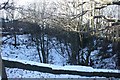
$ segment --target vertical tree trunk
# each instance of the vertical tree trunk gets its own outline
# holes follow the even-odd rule
[[[77,57],[79,56],[79,45],[80,45],[80,42],[79,42],[79,34],[76,34],[75,32],[73,39],[72,39],[73,41],[71,42],[71,51],[72,51],[71,58],[70,60],[71,60],[71,64],[74,65],[78,64],[78,60]],[[74,40],[73,39],[74,39]]]
[[[17,42],[16,33],[12,34],[14,35],[14,42],[15,40],[14,46],[16,47],[17,46]]]
[[[41,35],[41,51],[43,59],[43,63],[46,63],[46,59],[45,46],[45,42],[44,35],[45,37],[44,32],[44,26],[42,24],[42,31],[43,31]]]
[[[87,56],[86,55],[86,60],[85,65],[88,66],[89,65],[90,55],[91,51],[89,49]]]
[[[118,62],[117,60],[118,64],[118,68],[120,71],[120,42],[118,42],[118,44],[117,49],[118,47],[117,51],[118,50],[117,54],[118,58]]]
[[[46,63],[48,63],[48,59],[49,53],[49,37],[47,35],[47,40],[46,47],[47,45],[46,49],[47,47],[46,51],[47,49],[46,54]]]
[[[120,48],[119,50],[120,46],[120,42],[114,42],[113,47],[113,53],[117,54],[116,55],[117,60],[116,64],[116,68],[119,69],[120,69]]]
[[[39,45],[39,41],[36,37],[36,44],[37,48],[36,46],[37,49],[40,61],[41,63],[42,61],[41,57],[40,53],[41,55]]]

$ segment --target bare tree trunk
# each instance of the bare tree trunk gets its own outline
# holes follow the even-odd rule
[[[119,50],[120,46],[120,42],[114,42],[113,45],[113,53],[117,54],[116,55],[116,59],[117,57],[116,62],[116,68],[119,69],[120,69],[120,48]]]
[[[16,33],[12,34],[14,35],[14,42],[15,40],[14,46],[16,47],[17,46],[17,42]]]
[[[117,62],[117,66],[120,71],[120,42],[118,42],[117,45],[117,59],[118,57]]]
[[[47,36],[46,48],[46,63],[48,63],[48,59],[49,53],[49,37]]]
[[[75,38],[74,36],[72,40],[74,41],[71,42],[71,50],[72,52],[71,57],[70,61],[71,59],[71,64],[75,65],[79,63],[78,62],[77,56],[79,56],[79,43],[80,45],[79,38],[79,34],[74,33],[76,34],[74,34]],[[76,40],[73,40],[74,38]]]
[[[41,38],[41,51],[43,59],[43,63],[46,63],[46,59],[45,48],[44,37],[44,33],[43,31]]]
[[[43,63],[46,63],[46,59],[45,46],[45,41],[44,36],[45,38],[44,29],[44,22],[42,22],[42,28],[41,41],[41,51],[43,58]]]
[[[42,61],[40,53],[41,54],[40,52],[39,43],[39,42],[38,38],[36,38],[36,44],[39,57],[41,63]]]

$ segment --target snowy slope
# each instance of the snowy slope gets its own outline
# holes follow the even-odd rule
[[[2,57],[7,57],[15,59],[18,59],[31,61],[40,62],[38,53],[36,47],[35,43],[30,41],[29,36],[30,35],[17,35],[17,43],[21,44],[16,47],[18,48],[15,48],[12,44],[14,43],[14,39],[13,37],[9,39],[6,38],[11,36],[3,37],[2,38],[3,42],[5,39],[6,44],[3,44],[1,50],[2,48],[2,54],[1,52]],[[58,46],[55,45],[56,49],[53,48],[49,50],[49,54],[50,53],[48,57],[49,63],[57,65],[64,65],[66,64],[67,56],[66,54],[62,55],[61,55],[57,52],[60,52],[60,48],[59,50]],[[57,44],[56,38],[53,38],[52,42],[54,42],[54,44]],[[51,41],[50,44],[52,44]],[[63,57],[64,56],[66,57]]]
[[[68,66],[67,61],[68,58],[67,57],[68,55],[66,54],[62,55],[59,53],[57,52],[60,52],[59,45],[56,44],[58,43],[56,39],[57,38],[53,38],[52,43],[54,43],[56,48],[56,50],[53,48],[51,48],[49,56],[49,64],[46,64],[40,63],[38,54],[36,48],[35,43],[30,41],[28,35],[21,35],[17,36],[17,41],[20,45],[16,46],[18,47],[16,48],[11,44],[14,43],[14,39],[13,37],[7,40],[6,39],[8,38],[4,37],[3,36],[2,40],[6,40],[6,44],[3,44],[2,47],[2,58],[5,60],[16,61],[24,64],[28,64],[40,66],[44,66],[52,68],[54,70],[66,70],[75,71],[92,72],[112,72],[116,73],[120,72],[120,71],[116,70],[106,69],[94,69],[91,67],[81,66],[77,66],[71,65],[73,66]],[[34,78],[39,77],[37,78],[41,77],[40,78],[44,76],[44,77],[49,78],[49,77],[52,78],[60,78],[64,77],[66,78],[73,77],[78,78],[82,76],[74,75],[69,75],[71,76],[65,75],[56,75],[48,73],[44,73],[35,71],[31,71],[25,70],[14,68],[6,68],[7,74],[9,78],[16,78],[14,77],[19,78]],[[104,63],[105,61],[107,66],[108,64],[108,68],[113,66],[114,67],[115,65],[114,60],[111,58],[109,58],[104,61]],[[97,60],[99,58],[94,56],[97,56],[95,55],[99,53],[99,49],[97,50],[93,50],[95,51],[91,52],[91,56],[93,60]],[[100,62],[99,64],[95,64],[95,67],[99,67],[102,63]],[[30,45],[26,45],[26,43],[30,43]],[[64,44],[61,45],[64,47]],[[86,47],[84,50],[86,51]],[[104,66],[105,68],[107,67],[105,66]],[[114,55],[113,57],[115,58]],[[67,65],[65,66],[62,65]],[[9,37],[8,35],[7,37]],[[112,64],[109,64],[110,63]],[[53,64],[55,65],[52,65]]]
[[[31,35],[17,35],[17,43],[21,44],[16,47],[18,48],[15,48],[12,44],[14,43],[14,39],[13,37],[8,39],[6,38],[10,37],[9,35],[5,37],[2,37],[3,42],[5,39],[5,44],[3,44],[1,50],[2,48],[2,57],[6,57],[15,59],[26,60],[31,61],[40,62],[38,53],[36,47],[35,43],[31,41],[30,42],[29,36]],[[61,45],[58,45],[59,41],[56,41],[58,40],[54,37],[55,38],[51,38],[51,42],[49,42],[51,49],[49,51],[50,55],[49,53],[48,59],[48,63],[51,64],[62,66],[65,65],[69,65],[68,60],[68,54],[66,50],[63,55],[61,52],[60,47]],[[108,58],[107,58],[101,61],[102,60],[98,58],[97,55],[98,53],[99,55],[99,50],[100,52],[99,47],[98,49],[91,52],[91,58],[94,62],[93,61],[94,65],[93,66],[94,68],[115,69],[116,65],[115,60],[116,56],[114,56],[111,58],[112,57]],[[84,49],[83,49],[86,54],[87,52],[87,48],[86,48]],[[62,47],[65,48],[66,48],[64,44],[62,44]],[[71,49],[69,49],[69,52],[71,52]],[[84,53],[84,57],[86,58],[86,56]],[[54,48],[53,46],[52,44],[54,44]]]

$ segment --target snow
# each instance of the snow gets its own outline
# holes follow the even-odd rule
[[[52,66],[52,69],[59,70],[63,70],[76,71],[88,72],[92,72],[93,68],[92,67],[80,66],[71,65],[69,66],[63,66],[65,67],[61,66],[60,67],[58,66]]]
[[[109,44],[108,47],[112,47],[113,45],[114,44]]]
[[[39,66],[50,67],[50,64],[47,64],[43,63],[45,64],[41,63],[40,63],[32,61],[23,60],[15,59],[8,58],[6,57],[2,57],[3,60],[14,61],[15,62],[19,62],[25,64],[27,64]]]
[[[16,48],[11,44],[14,44],[14,39],[13,37],[9,38],[10,37],[9,35],[5,37],[2,37],[3,42],[5,39],[6,44],[3,44],[1,48],[2,52],[2,54],[1,52],[2,57],[7,57],[15,59],[18,59],[31,61],[40,62],[38,54],[35,43],[31,41],[30,40],[29,36],[31,35],[17,35],[17,43],[21,45],[16,46],[18,47]],[[50,38],[52,39],[50,43],[49,41],[49,46],[51,47],[49,51],[50,55],[49,53],[48,60],[48,61],[50,64],[61,65],[59,66],[65,65],[67,60],[66,61],[67,57],[67,54],[61,55],[62,54],[59,47],[57,46],[58,40],[57,42],[56,38]],[[55,49],[52,45],[52,44],[56,44],[54,46],[57,48]],[[64,45],[61,46],[64,47]],[[7,39],[8,38],[10,39]]]
[[[12,45],[13,43],[14,45],[14,38],[8,35],[9,36],[3,37],[2,38],[3,42],[5,39],[5,44],[3,44],[1,48],[2,52],[2,57],[6,57],[16,59],[25,60],[37,62],[40,62],[39,56],[37,51],[35,43],[30,40],[31,39],[30,36],[32,35],[27,34],[29,35],[17,35],[17,43],[21,45],[16,46],[18,47],[17,48]],[[53,37],[49,39],[52,39],[49,42],[49,46],[50,50],[49,48],[48,62],[49,64],[60,65],[58,66],[70,65],[68,61],[69,61],[68,54],[67,50],[66,49],[68,46],[68,49],[70,53],[71,56],[71,52],[70,45],[72,44],[70,44],[67,46],[65,46],[63,43],[59,44],[60,42],[56,39],[58,38]],[[100,62],[99,59],[101,58],[96,56],[99,54],[100,50],[103,47],[98,47],[97,49],[91,52],[90,56],[93,61],[95,61],[92,63],[94,63],[93,67],[98,68],[104,68],[115,69],[116,66],[114,58],[113,59],[109,59],[106,64],[107,66],[102,67],[100,66],[104,64],[101,64],[107,61],[105,59],[104,62]],[[83,49],[82,49],[85,54],[84,53],[84,57],[86,60],[86,55],[89,53],[87,53],[88,48],[86,47]],[[107,51],[110,52],[112,51],[111,46],[112,48],[112,44],[108,44],[110,45],[107,47],[111,48]],[[63,54],[60,48],[61,46],[64,50],[65,49]],[[97,61],[100,64],[96,64]],[[54,48],[53,46],[54,43]],[[81,49],[80,52],[81,54]],[[9,38],[10,37],[12,38]],[[8,38],[10,39],[7,39]]]
[[[107,72],[120,73],[120,71],[118,70],[104,69],[95,69],[91,67],[82,66],[78,66],[74,65],[75,66],[52,66],[52,69],[57,70],[65,70],[74,71],[87,72]]]
[[[6,57],[2,57],[3,60],[14,61],[15,62],[19,62],[24,64],[37,65],[35,66],[48,67],[53,69],[51,70],[65,70],[74,71],[87,72],[109,72],[116,73],[120,73],[120,70],[116,70],[106,69],[95,69],[91,67],[81,66],[72,65],[74,66],[59,66],[50,64],[40,63],[32,61],[21,60],[15,59],[11,59]]]
[[[9,78],[106,78],[104,77],[89,77],[76,75],[62,74],[58,74],[60,75],[56,74],[46,73],[34,71],[30,71],[16,68],[6,68],[6,72],[8,73],[7,76]]]
[[[108,52],[112,52],[114,50],[110,49],[108,50],[106,51]]]
[[[116,0],[95,0],[96,2],[104,4],[111,3]]]
[[[55,49],[51,49],[50,52],[52,54],[48,55],[52,58],[48,61],[50,62],[52,60],[51,64],[52,62],[54,65],[58,65],[61,66],[66,64],[66,60],[63,56],[65,55],[61,56]]]
[[[91,54],[92,56],[99,53],[99,50],[95,50],[91,52]]]
[[[95,69],[91,67],[81,66],[70,65],[67,63],[68,57],[67,57],[68,55],[66,51],[65,51],[63,55],[61,52],[60,46],[62,45],[63,48],[67,48],[66,47],[64,44],[58,45],[59,41],[58,42],[56,38],[51,38],[51,42],[49,42],[51,49],[49,50],[49,54],[50,53],[48,57],[49,63],[50,64],[46,64],[40,63],[38,53],[36,49],[36,47],[34,43],[29,40],[29,35],[17,35],[17,41],[20,45],[16,48],[12,45],[10,45],[14,43],[14,39],[13,37],[7,40],[5,39],[7,39],[6,37],[2,37],[2,40],[6,40],[6,42],[7,43],[2,45],[2,58],[5,60],[16,61],[24,64],[28,64],[40,66],[52,68],[54,70],[65,70],[87,72],[111,72],[116,73],[120,72],[120,71],[116,70],[110,70],[115,68],[114,67],[115,63],[113,59],[116,57],[114,55],[113,58],[108,58],[102,61],[106,63],[104,64],[102,64],[102,62],[98,60],[99,65],[95,63],[95,68],[100,68],[102,67],[99,66],[104,65],[104,67],[101,68],[111,68],[112,69]],[[51,77],[49,78],[54,78],[56,75],[59,79],[59,77],[64,77],[69,75],[63,75],[63,76],[51,74],[47,73],[47,74],[39,72],[32,71],[28,71],[22,70],[22,71],[19,69],[11,69],[7,68],[7,74],[12,77],[13,76],[11,75],[15,75],[13,77],[27,77],[27,78],[31,77],[32,78],[36,76],[40,77],[39,75],[43,76],[42,75],[46,76],[48,75]],[[100,49],[100,48],[97,49],[91,52],[91,56],[92,60],[93,60],[97,61],[98,57],[95,56],[99,53]],[[87,47],[82,50],[84,51],[86,55],[87,53],[88,48]],[[10,74],[10,72],[17,72],[18,74],[18,76],[13,73],[13,74]],[[107,51],[111,51],[112,44],[111,44],[107,47],[110,47],[111,48]],[[38,73],[40,74],[32,76],[33,74],[37,74]],[[21,73],[26,73],[26,75],[24,76],[25,75]],[[51,45],[54,44],[54,47]],[[56,48],[56,49],[54,48],[55,46]],[[9,37],[11,36],[6,36]],[[69,50],[71,53],[70,49]],[[75,76],[70,76],[73,77]],[[69,45],[68,47],[70,47]],[[46,78],[48,78],[47,76]],[[29,43],[31,44],[28,44]],[[84,56],[85,58],[85,55]]]
[[[102,14],[107,17],[109,18],[118,19],[119,14],[120,15],[119,11],[119,7],[116,5],[110,5],[102,9]]]

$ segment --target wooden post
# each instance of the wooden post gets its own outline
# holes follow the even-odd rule
[[[4,65],[2,61],[1,52],[2,39],[2,28],[3,24],[1,24],[5,21],[4,20],[0,20],[2,21],[0,24],[0,29],[1,27],[0,32],[0,76],[2,79],[3,80],[7,80],[7,77]]]
[[[0,74],[2,78],[2,80],[9,80],[7,78],[7,74],[6,73],[4,63],[3,65],[1,54],[0,57],[0,73],[2,74]]]

